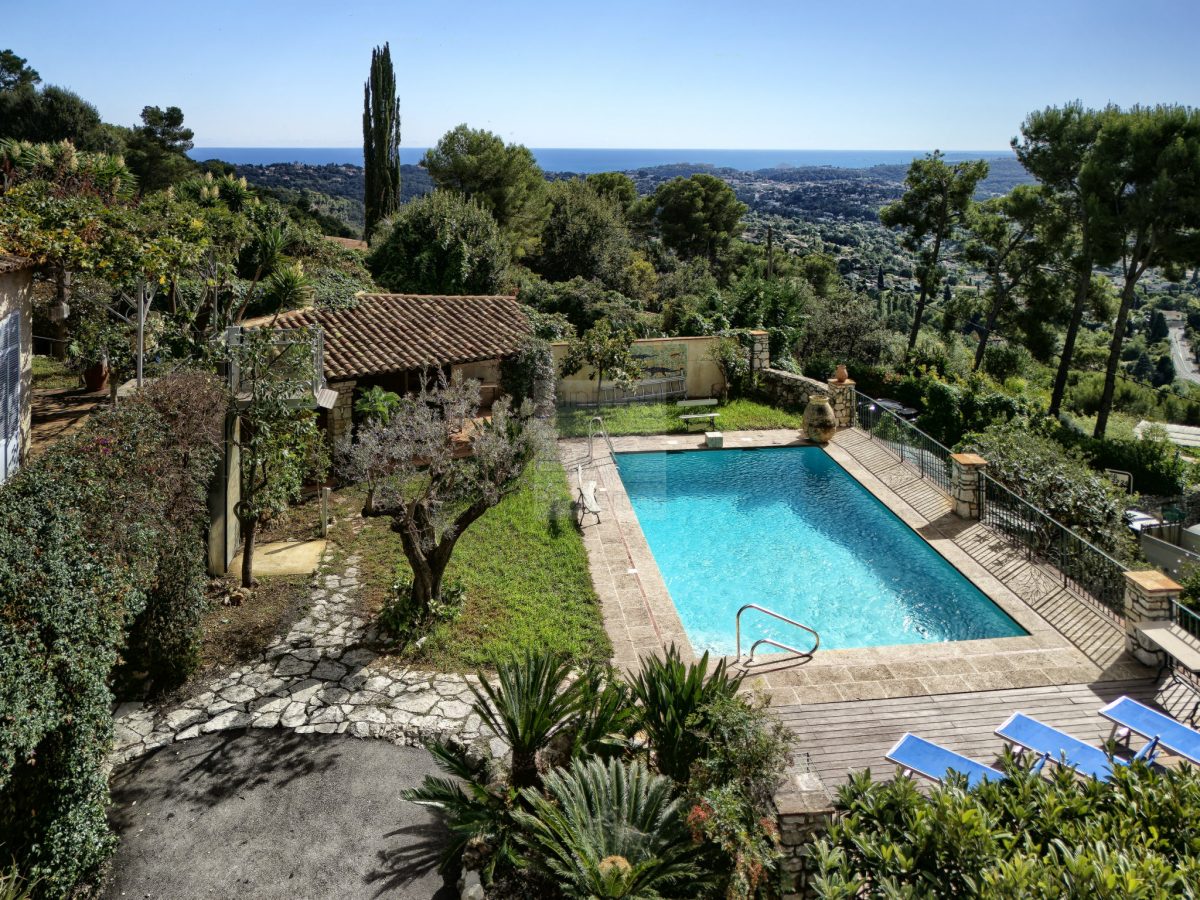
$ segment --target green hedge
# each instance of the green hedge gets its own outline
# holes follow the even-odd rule
[[[62,896],[95,874],[115,843],[106,823],[108,788],[103,762],[113,743],[110,679],[132,632],[125,667],[150,674],[160,688],[184,676],[195,657],[196,628],[203,598],[203,536],[205,487],[213,469],[224,412],[223,392],[209,376],[185,372],[163,380],[117,410],[96,414],[79,434],[60,442],[0,489],[0,858],[12,858],[40,896]]]

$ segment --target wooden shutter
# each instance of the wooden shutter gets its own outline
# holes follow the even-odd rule
[[[0,483],[4,482],[15,473],[19,465],[21,440],[21,340],[19,311],[14,311],[0,321]]]

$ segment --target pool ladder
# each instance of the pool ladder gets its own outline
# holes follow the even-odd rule
[[[611,457],[615,460],[615,452],[610,438],[606,430],[601,416],[595,416],[590,419],[588,430],[588,449],[587,462],[594,462],[594,439],[597,434],[603,438]]]
[[[746,665],[753,663],[755,651],[760,645],[765,643],[800,656],[812,656],[819,647],[820,639],[818,632],[810,627],[757,604],[749,603],[742,606],[738,611],[735,618],[736,654],[737,661],[741,662],[741,616],[746,611],[752,609],[799,628],[807,632],[813,636],[814,640],[813,646],[806,651],[790,646],[766,637],[760,639],[752,643]]]

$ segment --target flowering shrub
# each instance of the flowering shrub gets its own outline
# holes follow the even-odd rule
[[[202,601],[204,500],[224,413],[222,395],[207,375],[181,374],[164,379],[118,409],[96,414],[82,432],[57,444],[0,489],[0,856],[14,859],[39,896],[63,896],[96,871],[114,844],[105,817],[109,789],[103,763],[112,741],[110,675],[127,651],[126,667],[149,673],[160,686],[185,674],[194,657],[195,629]]]

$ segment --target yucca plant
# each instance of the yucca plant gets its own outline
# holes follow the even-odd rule
[[[498,665],[498,686],[493,687],[481,671],[478,675],[478,685],[470,685],[476,699],[474,710],[496,735],[509,746],[512,756],[511,784],[517,789],[539,786],[540,780],[537,765],[537,754],[557,733],[576,724],[585,696],[586,682],[582,680],[569,681],[570,667],[566,657],[560,654],[527,651],[522,658]]]
[[[442,812],[451,837],[440,859],[439,870],[446,874],[458,866],[464,852],[471,845],[479,847],[483,856],[481,869],[488,880],[493,877],[497,865],[509,865],[515,863],[513,808],[517,793],[504,782],[490,779],[486,761],[472,759],[462,748],[435,742],[429,749],[437,765],[453,778],[426,776],[421,787],[404,791],[401,796],[408,801],[437,808]]]
[[[568,771],[556,770],[545,777],[545,794],[528,788],[521,792],[526,809],[518,809],[513,816],[521,829],[516,839],[528,853],[527,864],[553,878],[565,896],[576,898],[658,898],[666,896],[696,897],[711,883],[711,876],[694,864],[690,837],[683,815],[681,798],[675,797],[671,780],[651,773],[643,764],[611,760],[607,764],[594,760],[575,760]]]
[[[708,674],[709,656],[707,651],[697,663],[684,664],[676,647],[672,644],[663,657],[653,656],[645,658],[640,671],[633,680],[631,687],[633,696],[637,701],[637,721],[647,734],[654,749],[654,759],[657,770],[682,784],[687,782],[692,764],[704,751],[703,741],[689,738],[689,732],[704,725],[694,719],[718,698],[735,696],[742,678],[729,672],[723,659]]]

